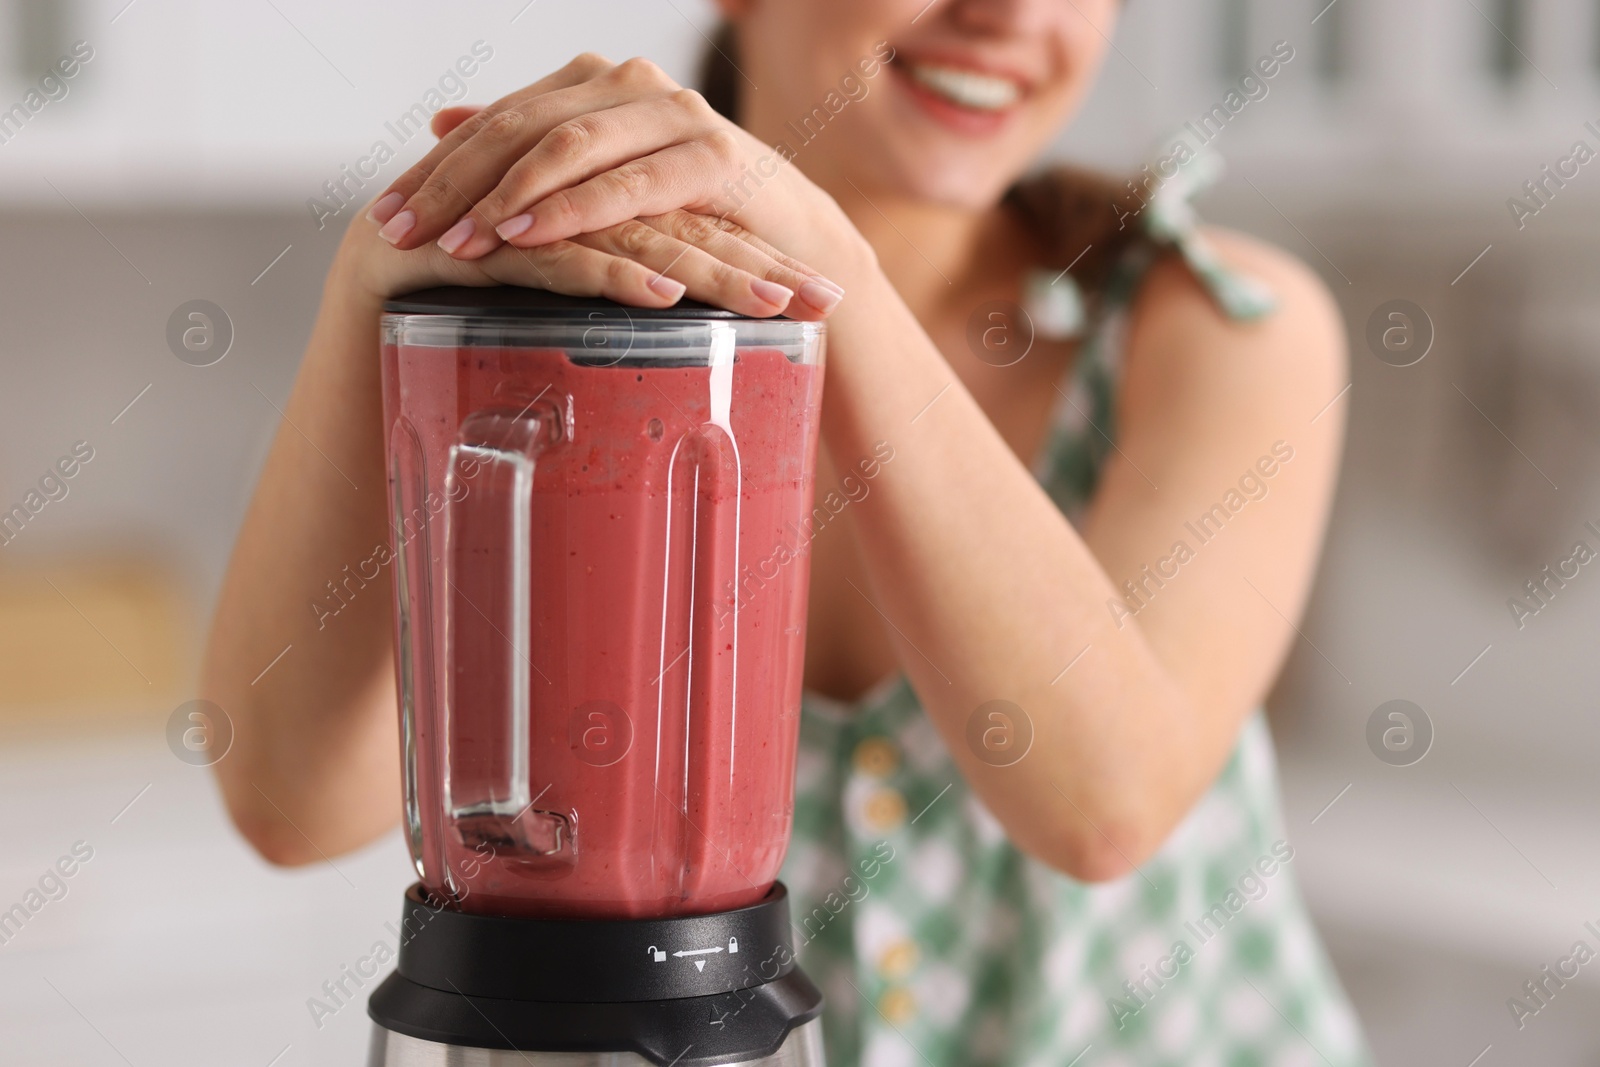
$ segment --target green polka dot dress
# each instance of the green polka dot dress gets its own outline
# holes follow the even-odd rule
[[[1327,960],[1295,884],[1295,854],[1280,817],[1272,740],[1260,711],[1248,720],[1220,777],[1152,860],[1119,881],[1089,886],[1054,871],[1018,851],[962,778],[907,681],[900,675],[849,707],[808,692],[803,705],[793,840],[782,875],[791,892],[799,960],[827,995],[824,1030],[829,1067],[1366,1067],[1371,1064],[1356,1018]],[[1111,447],[1119,347],[1128,305],[1148,267],[1167,249],[1182,255],[1227,315],[1244,319],[1271,313],[1271,295],[1251,280],[1230,273],[1207,249],[1186,206],[1195,177],[1166,184],[1143,213],[1141,237],[1128,249],[1091,312],[1071,321],[1087,304],[1072,294],[1036,317],[1082,339],[1037,477],[1069,517],[1082,510]],[[1036,303],[1049,277],[1030,286]]]

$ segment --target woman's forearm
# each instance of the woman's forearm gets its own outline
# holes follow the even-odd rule
[[[1108,877],[1150,852],[1215,768],[1202,759],[1189,703],[1136,626],[1114,627],[1103,605],[1117,596],[1099,561],[1011,450],[886,281],[869,274],[855,285],[832,321],[823,434],[831,455],[842,464],[886,439],[895,449],[895,460],[854,515],[877,609],[889,620],[906,672],[964,774],[1018,845],[1041,859],[1081,877]],[[969,720],[980,704],[1003,699],[1025,710],[1035,735],[1027,757],[1010,766],[992,766],[968,745]],[[1064,676],[1061,671],[1087,646],[1088,652]]]
[[[218,604],[202,673],[202,692],[226,711],[236,730],[232,749],[215,767],[231,813],[244,835],[269,859],[287,863],[312,861],[366,843],[397,818],[398,776],[388,576],[366,579],[377,546],[387,540],[378,348],[380,300],[347,281],[336,264],[301,368],[235,548]]]

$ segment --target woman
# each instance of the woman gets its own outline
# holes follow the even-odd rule
[[[1092,1047],[1087,1063],[1366,1063],[1361,1037],[1294,890],[1260,701],[1282,661],[1307,594],[1336,474],[1345,370],[1339,318],[1318,281],[1286,255],[1234,234],[1195,230],[1178,195],[1196,172],[1165,163],[1130,186],[1065,172],[1018,180],[1087,94],[1117,13],[1116,0],[720,0],[728,22],[707,60],[706,97],[680,88],[651,64],[585,57],[488,108],[440,112],[437,148],[393,184],[346,237],[280,434],[240,538],[208,648],[204,687],[236,720],[235,750],[217,769],[236,824],[269,860],[302,864],[364,844],[394,825],[398,791],[388,599],[359,597],[315,637],[305,598],[385,534],[374,323],[383,297],[429,284],[513,282],[658,308],[686,294],[749,314],[829,319],[820,494],[882,440],[894,449],[869,491],[814,540],[795,841],[784,873],[806,924],[801,960],[830,996],[825,1028],[831,1064],[1067,1064]],[[256,684],[251,678],[290,641],[295,649]]]

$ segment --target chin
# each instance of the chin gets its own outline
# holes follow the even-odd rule
[[[926,153],[919,157],[914,155],[897,161],[887,180],[899,193],[909,199],[945,207],[979,212],[988,210],[998,203],[1019,176],[1020,172],[995,173],[987,168],[979,172],[939,157],[939,153]]]

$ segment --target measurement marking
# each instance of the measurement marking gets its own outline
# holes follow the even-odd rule
[[[1086,645],[1060,673],[1049,683],[1053,686],[1057,682],[1090,650],[1091,645]]]
[[[1349,783],[1310,820],[1312,826],[1341,798],[1353,787],[1353,781]]]
[[[1455,280],[1450,283],[1452,287],[1486,255],[1493,247],[1492,242],[1481,252],[1474,259],[1456,278]]]
[[[291,243],[281,252],[256,277],[250,284],[252,286],[262,278],[293,247]]]
[[[153,386],[153,381],[144,387],[111,421],[112,426],[116,423]]]
[[[953,786],[953,782],[946,785],[934,799],[915,817],[909,823],[913,825],[935,805]]]
[[[947,390],[953,385],[953,382],[947,384],[909,421],[914,424]]]
[[[1489,644],[1462,670],[1450,684],[1453,686],[1478,662],[1484,657],[1493,645]]]
[[[275,666],[292,647],[292,642],[284,648],[250,684],[253,687],[263,676]]]
[[[1353,381],[1349,383],[1313,417],[1310,424],[1314,424],[1330,408],[1349,392],[1353,387]]]
[[[113,825],[124,814],[153,786],[153,782],[146,784],[133,799],[128,802],[109,822]]]

